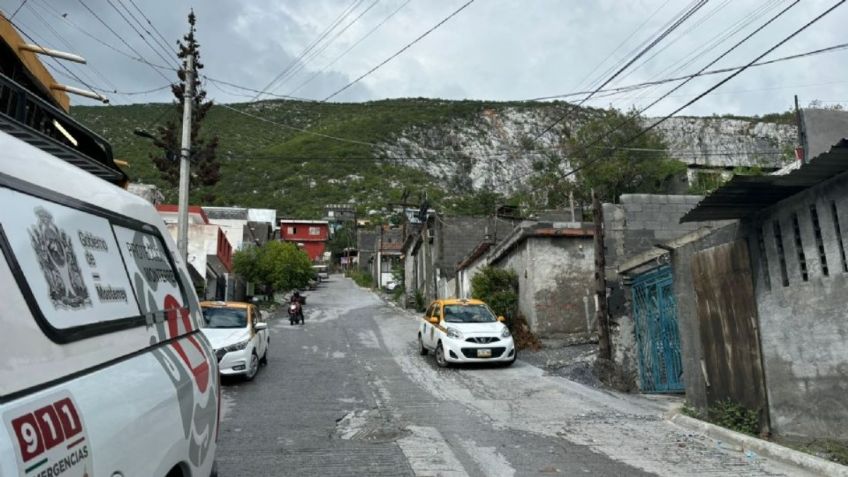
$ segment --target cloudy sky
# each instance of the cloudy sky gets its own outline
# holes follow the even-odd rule
[[[89,60],[87,65],[66,64],[79,80],[51,62],[47,64],[65,84],[83,86],[80,81],[99,88],[134,93],[161,88],[174,78],[173,72],[136,61],[139,56],[152,64],[173,66],[177,60],[154,44],[145,31],[159,38],[135,5],[171,44],[187,29],[186,14],[193,7],[198,17],[198,30],[208,94],[219,102],[248,102],[255,94],[216,81],[262,90],[277,76],[284,74],[268,91],[272,93],[321,100],[382,62],[465,4],[467,0],[207,0],[191,2],[177,0],[99,0],[26,0],[0,0],[0,6],[8,15],[19,9],[12,21],[42,44],[77,53]],[[674,0],[476,0],[419,42],[332,100],[357,101],[403,97],[496,100],[522,100],[580,91],[596,87],[695,2]],[[789,109],[797,93],[803,105],[815,100],[848,106],[848,49],[749,69],[687,109],[682,114],[758,114]],[[608,85],[623,86],[696,72],[789,4],[791,0],[711,0]],[[804,0],[711,68],[744,65],[834,4],[835,0]],[[848,6],[842,6],[765,58],[772,59],[845,43]],[[724,78],[728,73],[696,79],[647,111],[648,115],[667,114]],[[670,85],[593,99],[586,104],[604,107],[646,106],[674,86]],[[170,101],[167,89],[144,94],[106,94],[114,104]],[[143,24],[133,31],[129,11]],[[93,104],[88,100],[73,98],[74,104]],[[314,47],[298,61],[298,57],[313,43]],[[155,48],[143,42],[140,32]]]

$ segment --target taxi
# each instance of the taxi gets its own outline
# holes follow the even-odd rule
[[[497,317],[483,301],[472,299],[444,299],[434,301],[427,309],[419,326],[417,336],[419,352],[422,356],[434,352],[436,363],[441,367],[446,367],[453,363],[485,363],[490,362],[499,363],[509,366],[516,360],[517,352],[512,336],[502,317]]]
[[[266,323],[257,307],[252,304],[240,302],[205,301],[200,304],[203,316],[201,330],[213,347],[218,363],[219,372],[223,375],[238,375],[251,381],[256,375],[260,365],[266,365],[270,338]]]

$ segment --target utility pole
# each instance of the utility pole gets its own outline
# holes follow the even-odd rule
[[[192,104],[194,73],[194,54],[190,52],[187,56],[187,64],[183,97],[183,111],[180,166],[178,210],[178,251],[183,260],[187,263],[188,227],[188,200],[190,180],[191,125],[192,117]]]
[[[794,95],[794,101],[796,121],[797,135],[796,157],[802,164],[806,162],[806,157],[805,144],[806,140],[802,122],[801,111],[799,107],[799,100],[797,95]]]
[[[595,268],[596,290],[596,319],[598,328],[599,342],[598,356],[602,359],[611,360],[611,348],[610,344],[606,294],[605,263],[603,221],[603,212],[601,202],[593,189],[592,191],[594,226]]]

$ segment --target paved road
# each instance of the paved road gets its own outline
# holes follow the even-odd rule
[[[221,476],[344,475],[494,476],[527,475],[790,475],[773,464],[717,448],[710,441],[677,428],[661,419],[666,407],[661,400],[598,391],[558,377],[549,376],[519,360],[512,368],[438,368],[431,357],[419,357],[414,342],[417,321],[413,315],[388,305],[338,275],[308,296],[306,325],[291,327],[283,317],[272,318],[269,365],[261,369],[254,382],[226,382],[218,461]]]

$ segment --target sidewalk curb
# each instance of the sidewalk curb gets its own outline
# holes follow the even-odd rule
[[[703,421],[684,415],[675,409],[665,418],[672,423],[689,430],[702,433],[711,438],[737,446],[744,451],[749,451],[785,464],[802,468],[815,474],[838,477],[848,477],[848,467],[764,440],[737,432]]]

